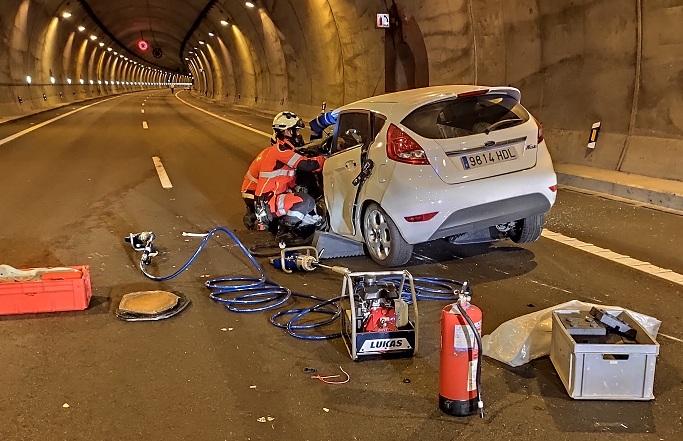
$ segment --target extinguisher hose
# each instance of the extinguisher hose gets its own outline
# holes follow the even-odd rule
[[[482,346],[481,336],[474,323],[460,303],[459,301],[456,301],[456,305],[460,313],[464,318],[472,331],[477,343],[478,358],[477,363],[475,384],[476,382],[477,398],[477,404],[481,418],[484,418],[483,401],[481,391],[481,376]]]

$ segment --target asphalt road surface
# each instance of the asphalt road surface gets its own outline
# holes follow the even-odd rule
[[[490,247],[420,246],[408,269],[415,275],[433,275],[470,280],[474,287],[474,301],[484,312],[483,332],[489,333],[506,320],[572,299],[623,306],[661,319],[660,349],[653,402],[574,401],[568,397],[547,356],[516,369],[485,358],[482,380],[487,416],[459,419],[442,415],[437,406],[440,302],[421,304],[421,353],[413,359],[353,363],[341,341],[313,342],[296,341],[268,323],[268,313],[234,314],[209,299],[203,283],[208,276],[249,273],[246,265],[228,241],[214,243],[194,267],[174,281],[163,284],[147,281],[136,268],[136,256],[121,240],[130,231],[154,230],[164,251],[157,261],[159,272],[170,272],[190,254],[197,241],[179,236],[182,231],[201,232],[220,224],[235,229],[248,244],[263,239],[243,230],[239,185],[250,160],[267,143],[267,138],[187,107],[167,90],[132,94],[101,102],[0,145],[0,262],[19,267],[86,264],[91,266],[94,294],[89,310],[83,312],[0,317],[0,440],[403,440],[510,439],[681,440],[683,398],[683,286],[546,238],[524,247],[506,241]],[[562,190],[547,223],[549,230],[682,273],[681,216]],[[193,300],[190,308],[173,319],[155,323],[125,323],[112,315],[120,297],[127,292],[157,288],[181,292]],[[268,268],[271,277],[293,289],[326,297],[338,295],[341,284],[338,275],[327,273],[284,275]],[[218,114],[267,132],[269,119],[205,104],[182,91],[180,97]],[[73,109],[67,108],[0,125],[0,140]],[[312,366],[322,374],[337,374],[341,365],[351,376],[348,385],[325,385],[302,371]],[[151,159],[160,157],[173,188],[163,189]],[[366,257],[340,261],[354,269],[377,269]]]

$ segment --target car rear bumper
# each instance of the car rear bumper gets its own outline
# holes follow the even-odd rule
[[[548,158],[547,163],[522,171],[454,185],[445,184],[435,173],[422,173],[418,176],[410,176],[409,169],[401,170],[398,165],[380,203],[397,226],[403,237],[408,243],[415,244],[468,232],[478,231],[496,225],[547,212],[555,202],[556,194],[550,187],[557,184],[556,175]],[[434,212],[439,213],[430,220],[421,222],[408,222],[405,217]]]
[[[443,222],[431,236],[428,240],[434,240],[464,233],[473,233],[492,226],[528,217],[545,213],[551,209],[551,202],[543,195],[539,193],[534,193],[491,202],[461,209],[454,212]]]

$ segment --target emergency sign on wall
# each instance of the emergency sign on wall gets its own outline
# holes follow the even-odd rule
[[[376,19],[376,26],[378,29],[383,28],[390,28],[390,15],[387,13],[378,13]]]

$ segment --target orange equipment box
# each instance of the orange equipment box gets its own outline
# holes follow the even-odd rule
[[[83,310],[87,308],[92,294],[89,266],[72,266],[78,272],[54,272],[41,274],[41,280],[14,282],[0,282],[0,315]]]

